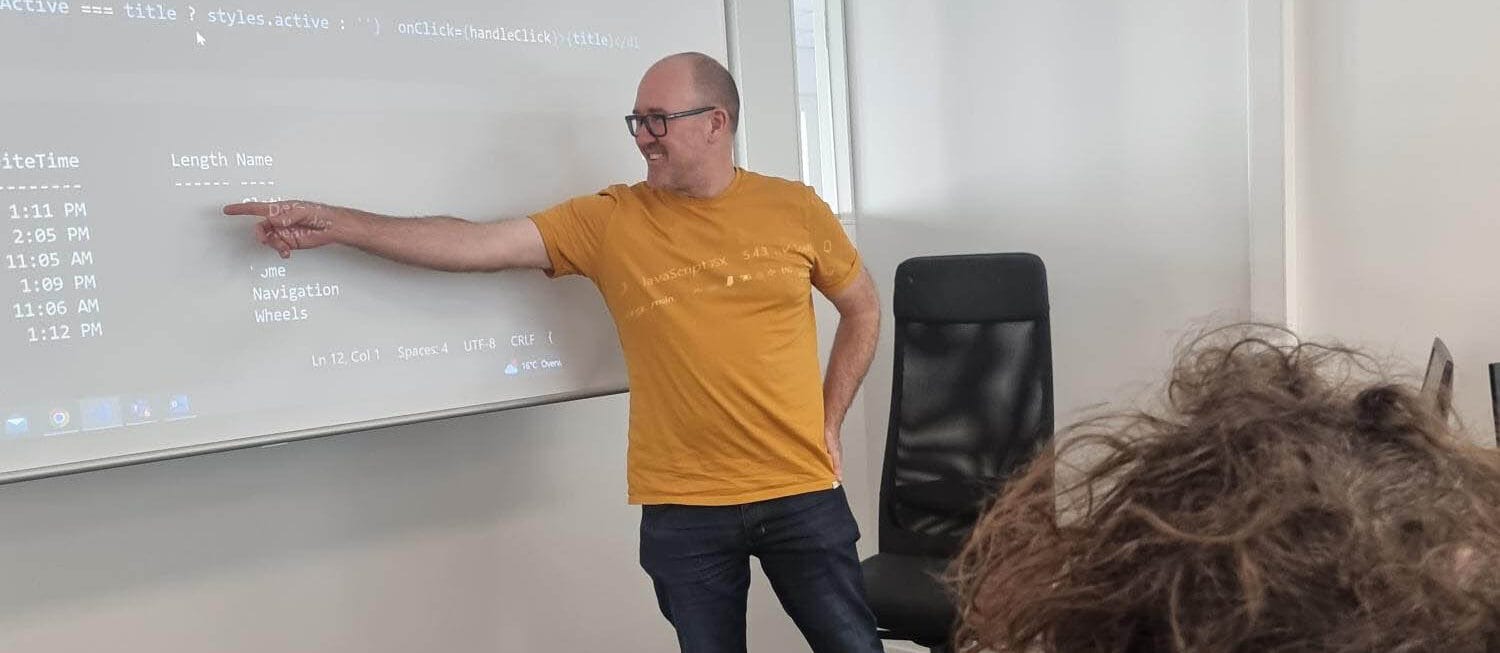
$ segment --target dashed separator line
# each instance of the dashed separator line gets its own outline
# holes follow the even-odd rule
[[[37,185],[10,185],[0,186],[0,191],[57,190],[82,190],[83,186],[79,184],[41,184]]]
[[[233,186],[235,182],[225,181],[211,181],[207,182],[174,182],[173,186],[180,187],[224,187]],[[240,181],[239,186],[274,186],[276,182],[272,181]]]

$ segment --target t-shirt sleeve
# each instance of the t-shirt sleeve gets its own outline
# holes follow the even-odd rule
[[[861,257],[836,216],[824,201],[809,187],[806,191],[809,198],[809,229],[814,255],[811,276],[812,285],[826,295],[836,294],[857,280],[862,268]]]
[[[530,216],[540,232],[551,265],[545,272],[550,278],[576,274],[594,279],[597,263],[603,244],[606,226],[618,200],[606,189],[596,194],[576,197]]]

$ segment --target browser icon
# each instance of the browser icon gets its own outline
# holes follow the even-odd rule
[[[72,420],[71,413],[62,408],[56,408],[50,412],[49,416],[50,424],[54,430],[61,430],[69,426]]]

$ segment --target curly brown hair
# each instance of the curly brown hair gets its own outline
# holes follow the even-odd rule
[[[949,572],[960,600],[959,648],[1057,653],[1234,652],[1278,653],[1433,652],[1500,651],[1500,459],[1495,451],[1467,444],[1415,392],[1380,375],[1372,359],[1348,348],[1300,343],[1290,333],[1258,327],[1208,333],[1179,356],[1162,409],[1093,419],[1073,427],[1060,451],[1042,453],[986,511]],[[1081,480],[1054,483],[1054,467],[1077,448],[1098,446],[1103,454],[1081,471]]]

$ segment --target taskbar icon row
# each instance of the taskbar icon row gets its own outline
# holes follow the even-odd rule
[[[86,398],[74,401],[5,410],[0,409],[0,414],[4,419],[4,436],[12,438],[34,436],[49,436],[102,430],[153,423],[196,418],[191,398],[185,394],[163,395],[107,396]]]

